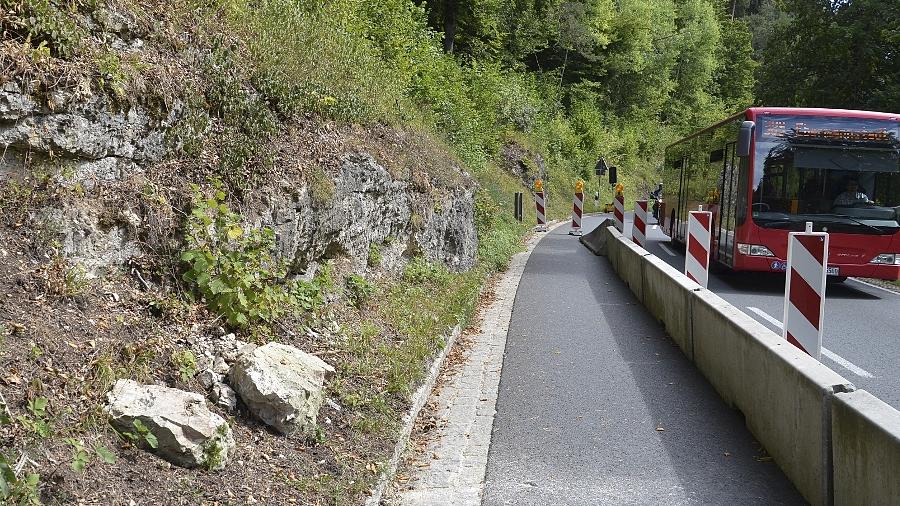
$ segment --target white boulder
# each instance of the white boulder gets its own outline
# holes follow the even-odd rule
[[[334,372],[334,368],[320,359],[291,346],[275,343],[269,343],[239,356],[229,372],[229,382],[241,399],[256,416],[280,433],[287,435],[300,430],[308,434],[315,428],[317,415],[323,400],[322,390],[325,382]]]
[[[108,403],[106,410],[110,417],[110,422],[118,431],[138,434],[133,421],[139,420],[159,442],[155,453],[169,462],[184,467],[204,467],[211,470],[223,469],[229,457],[234,452],[235,443],[230,426],[223,418],[213,413],[207,408],[204,397],[198,394],[156,385],[143,385],[131,380],[122,379],[118,381],[107,395]]]

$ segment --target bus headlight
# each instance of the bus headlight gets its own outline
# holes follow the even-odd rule
[[[900,254],[890,253],[883,253],[878,255],[870,261],[871,264],[894,265],[900,265]]]
[[[740,254],[754,256],[775,256],[767,247],[760,245],[755,245],[740,243],[738,243],[738,250]]]

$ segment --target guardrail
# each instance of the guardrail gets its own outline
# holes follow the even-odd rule
[[[682,351],[699,369],[728,404],[742,412],[747,426],[805,498],[812,504],[888,504],[900,501],[900,412],[853,385],[840,375],[788,343],[784,339],[715,294],[703,288],[664,262],[626,238],[605,221],[602,225],[581,239],[595,254],[607,256],[613,268],[634,294],[663,325]]]

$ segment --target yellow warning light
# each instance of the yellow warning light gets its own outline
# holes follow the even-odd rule
[[[576,183],[575,190],[576,193],[583,193],[584,187],[584,181],[579,179]]]
[[[543,191],[543,184],[541,179],[536,179],[534,185],[534,191],[539,192]]]
[[[616,196],[620,196],[623,195],[624,189],[624,187],[622,183],[618,183],[617,185],[616,183],[615,190]]]

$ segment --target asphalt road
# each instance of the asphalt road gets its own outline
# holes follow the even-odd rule
[[[594,256],[567,232],[566,225],[544,238],[532,253],[518,289],[509,330],[489,454],[483,504],[802,504],[803,499],[747,430],[739,413],[726,407],[717,394],[613,272],[605,258]],[[599,217],[586,217],[586,231],[598,225]]]
[[[825,316],[823,322],[823,363],[843,376],[858,388],[863,388],[900,410],[900,293],[850,279],[841,284],[829,284],[826,289]],[[764,273],[711,273],[708,288],[779,334],[782,333],[781,323],[784,309],[784,274]],[[684,269],[684,251],[675,247],[657,227],[652,227],[648,232],[647,249],[679,270]],[[630,215],[626,219],[626,233],[630,233]]]

